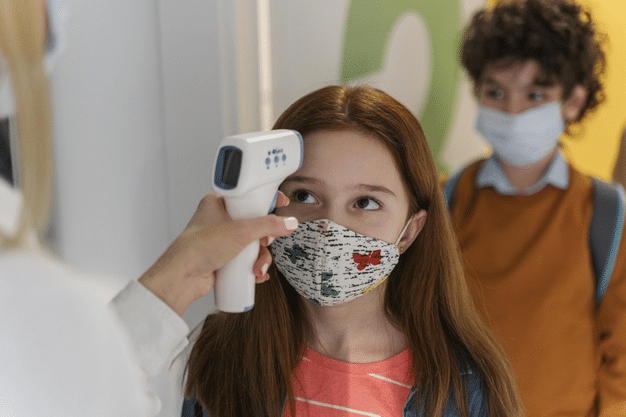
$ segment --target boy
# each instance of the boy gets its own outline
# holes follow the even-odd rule
[[[596,286],[591,256],[589,231],[593,210],[594,182],[566,162],[559,149],[559,138],[571,125],[580,121],[603,100],[601,77],[604,70],[604,56],[590,14],[579,5],[570,0],[524,0],[498,3],[494,8],[478,11],[466,30],[461,48],[461,62],[473,81],[475,94],[480,104],[476,128],[493,147],[493,155],[464,169],[449,192],[453,221],[466,262],[469,283],[479,307],[505,347],[513,364],[528,416],[584,416],[608,413],[609,407],[624,410],[626,397],[626,244],[617,240],[611,251],[616,259],[609,286],[600,302],[596,302]],[[617,237],[623,228],[623,216],[616,223]],[[613,238],[614,230],[607,231],[606,239]]]

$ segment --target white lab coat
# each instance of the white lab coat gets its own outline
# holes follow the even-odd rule
[[[172,375],[182,375],[182,366],[172,366],[172,361],[187,344],[188,325],[181,318],[136,281],[123,290],[112,304],[113,314],[107,304],[123,284],[110,277],[93,277],[73,270],[46,253],[22,250],[0,251],[0,417],[40,416],[63,417],[139,417],[168,416],[173,413],[159,414],[161,403],[158,397],[149,393],[152,379],[158,380],[151,386],[171,386]],[[64,48],[63,23],[68,14],[63,4],[55,0],[47,0],[50,28],[46,64],[49,72]],[[22,200],[20,193],[0,177],[0,230],[7,235],[15,234]],[[12,115],[14,111],[10,82],[0,56],[0,118]],[[168,403],[176,402],[175,408],[179,410],[182,399],[179,383]],[[157,378],[169,378],[165,383]]]
[[[36,416],[67,417],[134,417],[155,415],[154,403],[148,397],[144,376],[134,362],[128,341],[106,306],[108,290],[106,282],[77,273],[42,251],[6,250],[0,252],[0,415],[9,417]],[[6,213],[18,213],[14,206],[20,200],[18,192],[0,178],[0,227],[15,224],[15,219],[9,219]]]
[[[121,326],[125,331],[130,339],[137,362],[150,384],[151,395],[153,403],[152,409],[161,411],[159,417],[177,417],[181,415],[183,399],[182,390],[183,371],[188,357],[190,345],[188,340],[189,328],[186,322],[166,304],[137,281],[132,281],[111,301],[110,306],[118,318]],[[161,410],[161,399],[165,408]],[[162,397],[157,399],[157,394]]]

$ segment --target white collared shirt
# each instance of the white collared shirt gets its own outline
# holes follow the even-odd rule
[[[499,194],[506,195],[531,195],[536,193],[549,184],[561,189],[567,189],[569,185],[569,168],[561,151],[559,149],[556,153],[546,171],[537,183],[530,187],[523,190],[520,190],[513,186],[504,172],[500,163],[493,155],[486,161],[480,169],[476,178],[476,185],[478,188],[493,187]]]

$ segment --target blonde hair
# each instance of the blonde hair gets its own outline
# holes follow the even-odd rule
[[[9,235],[0,231],[0,247],[5,248],[26,247],[39,241],[28,240],[34,233],[36,237],[43,232],[47,224],[51,197],[52,168],[51,153],[51,131],[52,121],[49,97],[49,89],[44,65],[45,35],[45,11],[40,2],[29,0],[3,0],[0,9],[0,53],[5,61],[11,78],[16,108],[17,129],[19,136],[20,173],[19,177],[23,195],[23,203],[18,228],[14,235]]]

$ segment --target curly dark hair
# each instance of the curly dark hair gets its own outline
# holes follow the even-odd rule
[[[543,81],[550,85],[561,84],[563,88],[563,100],[567,99],[576,85],[584,85],[589,95],[576,121],[595,108],[605,99],[602,80],[606,64],[602,45],[607,37],[595,28],[590,12],[572,0],[514,0],[499,3],[491,9],[483,9],[477,12],[464,32],[460,53],[461,63],[478,89],[486,65],[493,64],[506,68],[511,65],[531,60],[537,61],[541,67]]]

